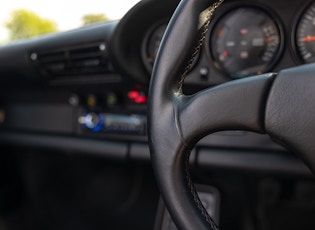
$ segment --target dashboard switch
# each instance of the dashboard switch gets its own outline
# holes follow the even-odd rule
[[[204,67],[200,68],[200,72],[199,70],[201,80],[208,80],[208,76],[209,70],[207,67]]]

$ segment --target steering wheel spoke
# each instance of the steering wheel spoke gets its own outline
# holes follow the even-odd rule
[[[271,89],[266,109],[265,124],[267,133],[275,140],[290,149],[301,157],[315,174],[315,144],[314,140],[315,134],[315,80],[314,76],[315,70],[315,64],[309,64],[281,71],[278,75]]]
[[[184,97],[179,106],[179,123],[183,138],[187,143],[197,138],[197,140],[206,135],[217,131],[230,130],[245,130],[263,133],[264,131],[264,121],[265,107],[267,96],[275,74],[267,74],[258,76],[231,82],[226,84],[222,85],[202,91],[192,96]]]

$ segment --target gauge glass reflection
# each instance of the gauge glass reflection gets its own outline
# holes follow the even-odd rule
[[[298,24],[296,32],[296,41],[299,54],[305,63],[308,63],[315,62],[315,3],[313,3],[303,14]]]
[[[235,9],[224,15],[215,26],[211,34],[210,49],[213,58],[217,67],[225,72],[232,78],[242,78],[250,75],[261,74],[269,70],[275,62],[280,50],[280,31],[275,21],[266,13],[262,10],[252,7]]]
[[[146,51],[146,57],[147,61],[151,68],[153,67],[154,63],[155,62],[159,47],[167,26],[167,24],[162,24],[155,28],[154,30],[149,37],[147,44]]]

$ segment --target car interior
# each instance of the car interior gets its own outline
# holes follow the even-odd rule
[[[1,146],[0,229],[6,230],[29,229],[83,229],[149,229],[160,230],[183,229],[285,230],[297,229],[310,230],[315,229],[315,185],[313,176],[315,161],[311,155],[315,148],[313,138],[315,134],[313,95],[315,84],[311,82],[315,59],[315,2],[308,0],[221,0],[217,1],[195,0],[142,0],[129,10],[121,19],[99,23],[73,30],[45,35],[0,46],[0,142]]]

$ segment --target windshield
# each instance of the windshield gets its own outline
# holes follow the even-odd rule
[[[134,5],[141,0],[53,0],[4,0],[4,5],[2,2],[0,9],[0,44],[4,44],[22,39],[33,37],[54,32],[66,31],[102,21],[119,19]]]

